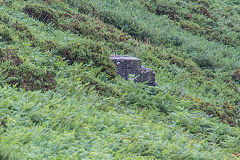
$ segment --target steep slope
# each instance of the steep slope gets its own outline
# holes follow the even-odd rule
[[[106,0],[70,0],[66,1],[56,0],[49,1],[33,0],[26,1],[18,0],[16,1],[0,1],[0,107],[0,159],[230,159],[237,158],[240,150],[239,93],[239,76],[236,71],[240,70],[239,57],[239,37],[234,37],[237,33],[239,5],[237,1],[191,1],[187,0],[169,1],[114,0],[110,2]],[[128,54],[141,58],[146,66],[153,68],[156,73],[157,87],[152,87],[123,80],[116,74],[115,67],[108,57],[113,54]],[[225,23],[223,18],[218,18],[219,4],[233,20]],[[227,10],[229,6],[233,6],[231,12]],[[191,18],[184,17],[191,13]],[[226,33],[224,29],[232,31]]]

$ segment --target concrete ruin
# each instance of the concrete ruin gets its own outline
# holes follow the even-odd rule
[[[127,80],[129,79],[129,75],[131,74],[135,75],[134,82],[146,82],[147,85],[152,86],[156,86],[155,79],[155,73],[152,69],[148,68],[145,67],[141,65],[141,59],[134,57],[126,55],[114,55],[110,57],[111,59],[115,64],[117,69],[117,73]]]

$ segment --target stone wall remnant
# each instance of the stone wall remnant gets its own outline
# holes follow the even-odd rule
[[[146,82],[147,85],[152,86],[156,86],[155,79],[155,73],[152,69],[148,68],[145,67],[141,65],[141,59],[134,57],[126,55],[113,55],[109,58],[115,63],[117,69],[117,73],[127,80],[129,79],[129,75],[132,74],[136,76],[134,79],[135,82]]]

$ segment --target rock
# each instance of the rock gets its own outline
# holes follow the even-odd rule
[[[110,57],[111,59],[115,64],[117,69],[117,73],[123,77],[124,79],[128,80],[130,74],[134,74],[136,76],[134,79],[135,82],[146,82],[146,84],[152,86],[156,86],[155,79],[155,73],[152,69],[148,68],[145,67],[141,65],[141,59],[134,57],[133,57],[126,55],[116,55]]]
[[[141,69],[141,60],[135,57],[133,57],[126,55],[115,55],[117,56],[112,56],[110,57],[113,62],[114,62],[117,67],[118,70],[125,70],[125,69],[129,70],[129,69],[133,70],[137,70]]]
[[[152,86],[156,86],[155,79],[155,73],[152,69],[144,67],[145,66],[142,66],[141,71],[138,77],[136,77],[135,82],[147,82],[148,85]]]
[[[136,75],[140,75],[141,71],[140,69],[118,69],[117,67],[117,73],[121,75],[123,78],[127,80],[128,78],[129,80],[129,75],[132,74]]]

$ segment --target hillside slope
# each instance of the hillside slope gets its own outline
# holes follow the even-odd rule
[[[111,0],[50,0],[10,0],[0,1],[0,159],[141,159],[237,159],[240,155],[240,105],[239,101],[240,87],[239,21],[240,15],[240,3],[236,0],[208,0],[204,1],[196,0]],[[141,58],[144,65],[153,69],[156,73],[157,88],[143,84],[124,80],[116,74],[115,66],[108,57],[115,54],[123,55],[127,54]]]

